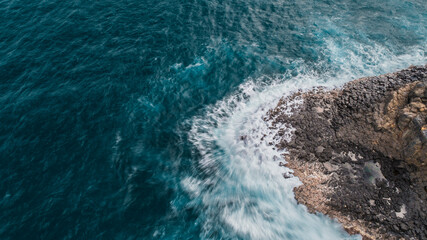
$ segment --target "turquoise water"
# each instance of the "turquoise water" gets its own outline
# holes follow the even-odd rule
[[[293,199],[292,188],[299,184],[297,178],[285,179],[280,175],[287,169],[277,167],[278,154],[262,136],[270,131],[262,116],[280,97],[298,89],[319,85],[338,86],[357,77],[380,74],[427,62],[427,7],[424,1],[270,1],[258,0],[236,1],[149,1],[143,0],[89,1],[4,1],[0,2],[0,172],[0,239],[359,239],[345,234],[340,225],[324,216],[310,214]]]

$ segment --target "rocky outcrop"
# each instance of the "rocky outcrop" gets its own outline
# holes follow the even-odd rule
[[[291,96],[280,100],[276,108],[270,110],[265,118],[277,132],[276,138],[280,139],[281,128],[292,126],[295,130],[291,140],[281,139],[275,147],[289,151],[284,155],[288,167],[294,170],[294,175],[298,176],[303,184],[294,190],[297,201],[306,205],[311,212],[321,212],[339,220],[349,233],[360,233],[366,239],[427,239],[427,66],[413,67],[395,73],[359,79],[346,84],[340,89],[327,90],[320,87],[307,92],[298,92]],[[290,114],[283,111],[283,105],[297,98],[302,98],[302,104]]]

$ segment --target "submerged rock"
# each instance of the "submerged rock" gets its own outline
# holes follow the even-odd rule
[[[281,99],[276,108],[269,111],[265,120],[271,123],[272,127],[291,126],[296,129],[291,141],[284,139],[275,145],[279,149],[288,149],[285,157],[288,167],[294,170],[293,175],[298,176],[304,184],[294,189],[297,201],[306,205],[311,212],[321,212],[339,220],[350,234],[360,233],[366,239],[427,239],[427,66],[413,67],[394,73],[355,80],[346,84],[340,89],[327,90],[322,88],[317,88],[307,92],[299,92],[289,97]],[[296,98],[302,98],[303,102],[299,108],[293,108],[293,114],[281,111],[282,105]]]

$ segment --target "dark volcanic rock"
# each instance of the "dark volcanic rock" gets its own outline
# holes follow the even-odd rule
[[[294,190],[298,201],[306,205],[312,211],[322,212],[338,219],[350,233],[360,233],[367,239],[427,239],[427,66],[414,67],[390,74],[359,79],[348,83],[341,89],[328,90],[319,88],[306,92],[299,92],[289,97],[281,99],[276,108],[269,111],[266,118],[275,127],[286,126],[290,125],[296,129],[291,141],[281,140],[276,147],[280,149],[286,148],[289,152],[285,157],[290,167],[304,184]],[[302,98],[303,102],[299,108],[295,108],[292,115],[284,113],[282,105],[297,98]]]

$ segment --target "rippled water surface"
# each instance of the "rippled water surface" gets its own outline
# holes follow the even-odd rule
[[[354,78],[385,73],[417,64],[427,64],[427,6],[423,0],[357,1],[290,1],[264,0],[228,1],[186,0],[152,1],[142,0],[58,1],[0,0],[0,239],[360,239],[344,232],[340,225],[324,216],[308,214],[304,207],[296,204],[291,189],[298,184],[297,178],[285,179],[280,176],[286,169],[277,167],[277,152],[267,144],[269,140],[261,137],[270,130],[261,117],[280,97],[298,89],[319,85],[338,86]]]

